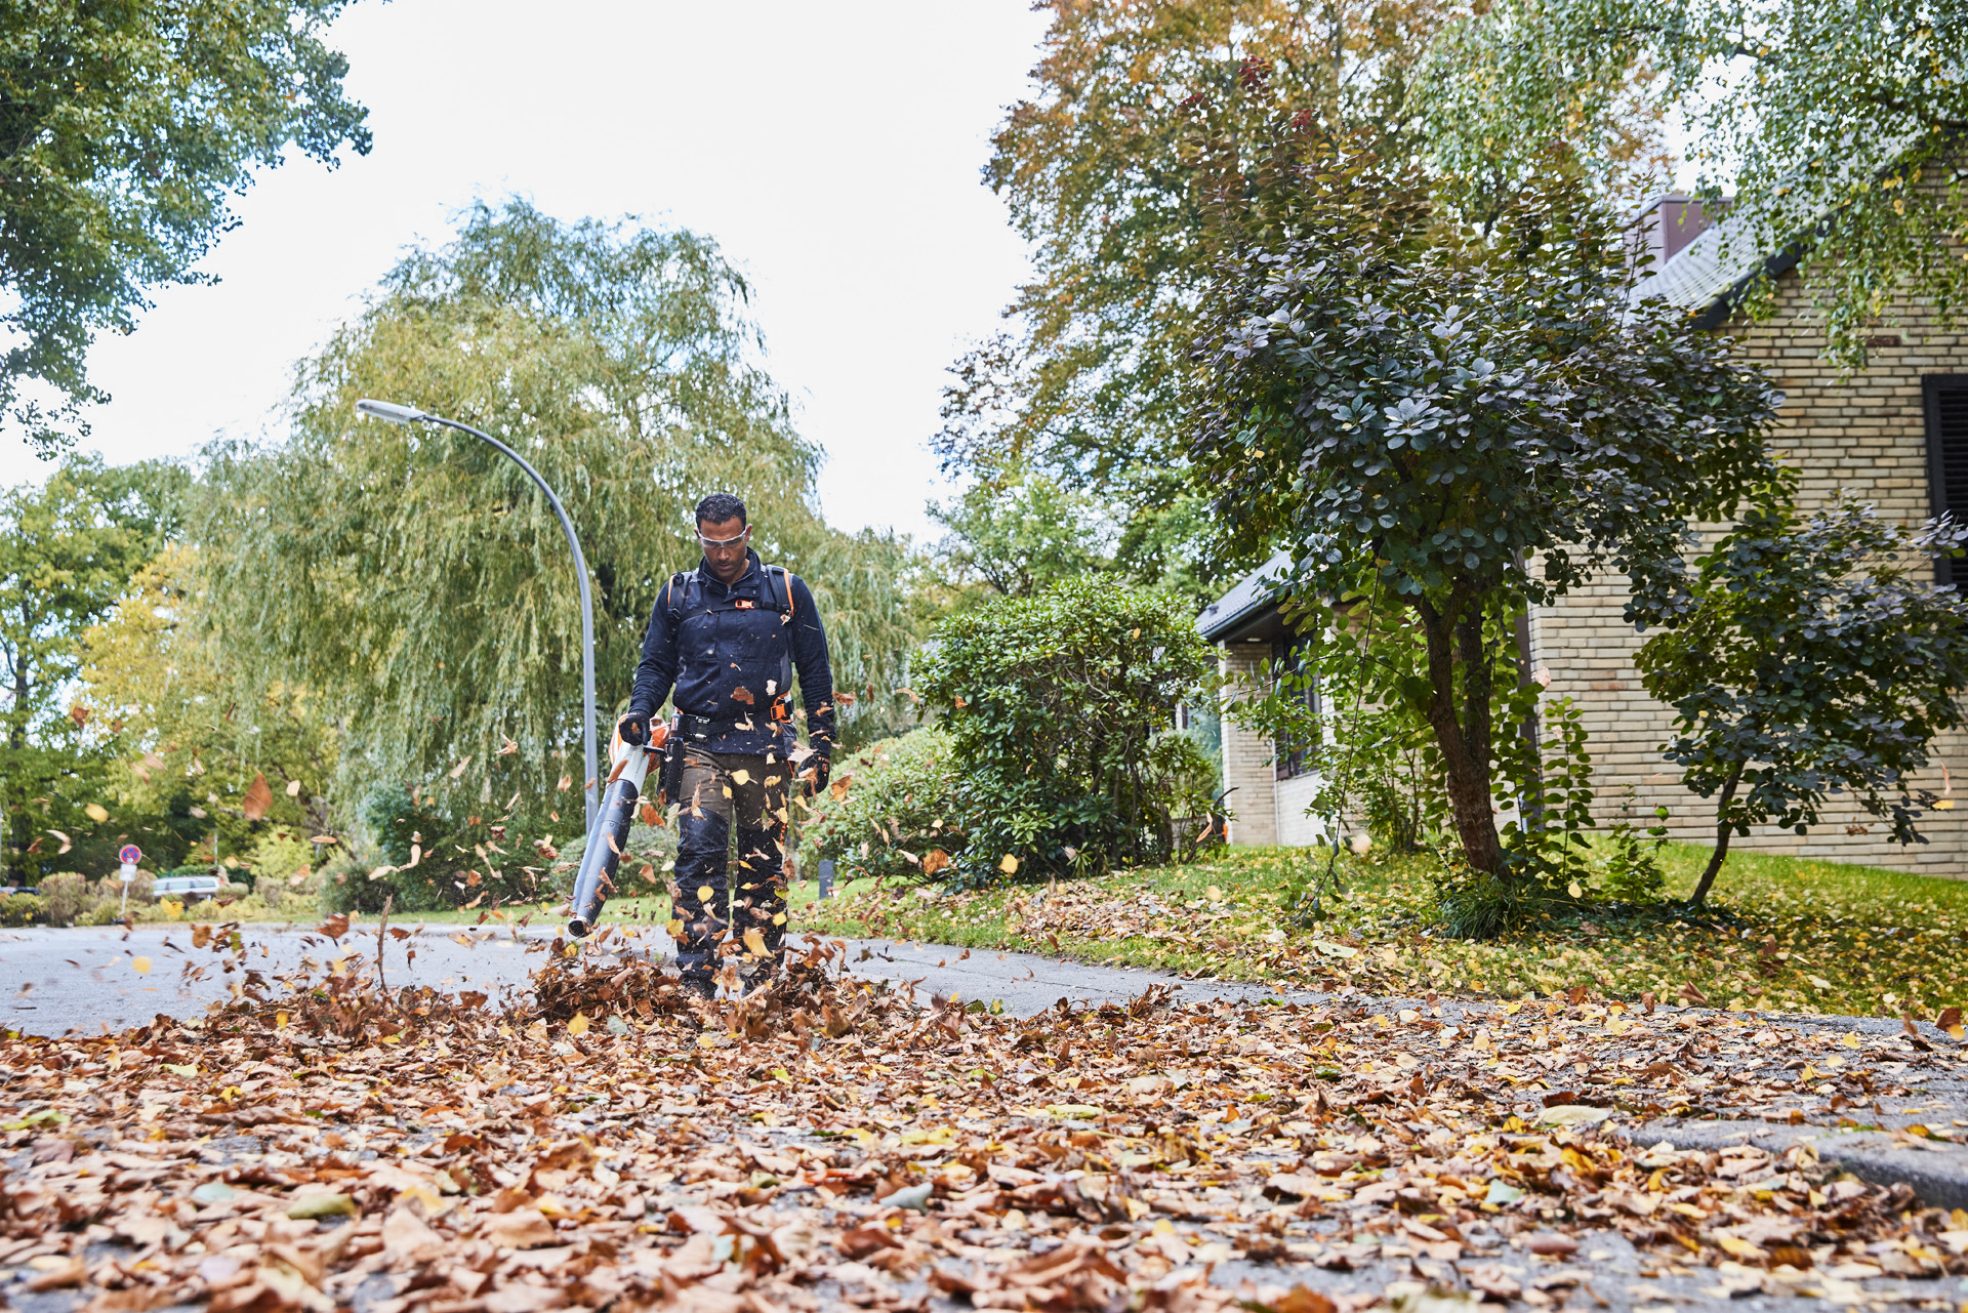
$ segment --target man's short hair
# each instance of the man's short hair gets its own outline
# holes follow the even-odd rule
[[[742,500],[736,496],[728,493],[715,493],[705,497],[697,504],[695,515],[698,524],[721,523],[736,518],[743,525],[748,524],[746,508]]]

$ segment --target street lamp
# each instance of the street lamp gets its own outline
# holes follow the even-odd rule
[[[466,424],[395,403],[364,398],[356,403],[357,413],[402,425],[425,423],[450,427],[478,438],[518,464],[546,498],[559,521],[574,557],[581,600],[583,676],[583,739],[585,758],[585,833],[593,833],[597,807],[597,761],[592,601],[587,567],[578,536],[560,500],[538,471],[512,448],[486,432]]]

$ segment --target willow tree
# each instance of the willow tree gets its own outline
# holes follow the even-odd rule
[[[794,431],[785,395],[761,366],[761,338],[747,314],[748,286],[709,239],[693,232],[553,219],[518,201],[468,210],[454,242],[409,253],[384,279],[363,312],[300,367],[287,437],[264,445],[222,444],[209,451],[209,493],[198,528],[211,605],[229,644],[252,653],[267,677],[314,689],[340,725],[344,801],[375,784],[446,786],[502,808],[514,793],[579,829],[579,609],[572,562],[549,508],[518,467],[483,444],[449,430],[398,428],[356,418],[355,400],[366,395],[405,402],[501,434],[557,488],[580,534],[593,576],[602,716],[627,696],[643,629],[662,582],[697,563],[692,506],[706,491],[730,490],[747,500],[762,555],[807,576],[827,614],[839,688],[888,691],[912,636],[902,549],[886,537],[842,535],[823,523],[813,487],[820,454]]]

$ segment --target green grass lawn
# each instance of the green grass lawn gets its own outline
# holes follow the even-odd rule
[[[1410,995],[1523,997],[1584,989],[1595,997],[1670,1000],[1781,1011],[1934,1016],[1943,1006],[1968,1006],[1968,882],[1750,852],[1732,855],[1711,896],[1710,916],[1688,920],[1671,909],[1571,914],[1529,931],[1486,942],[1450,941],[1434,930],[1432,857],[1346,856],[1318,921],[1295,919],[1301,892],[1326,863],[1323,854],[1305,849],[1227,849],[1189,865],[959,894],[901,881],[853,881],[822,903],[812,881],[794,884],[789,896],[793,929],[1029,951],[1232,978]],[[561,927],[565,904],[392,915],[392,925]],[[662,926],[670,920],[669,899],[659,895],[611,900],[604,924]],[[1686,895],[1708,855],[1700,846],[1668,845],[1660,854],[1672,897]]]
[[[1099,878],[953,894],[905,884],[859,882],[825,904],[804,900],[795,924],[813,930],[1054,953],[1082,959],[1328,988],[1350,984],[1381,993],[1519,997],[1583,989],[1597,997],[1695,1002],[1736,1009],[1934,1016],[1943,1006],[1968,1004],[1968,883],[1783,856],[1732,855],[1711,895],[1710,916],[1697,922],[1666,910],[1572,914],[1534,930],[1487,942],[1452,941],[1432,931],[1431,857],[1348,857],[1340,866],[1341,891],[1325,900],[1322,919],[1302,925],[1292,915],[1301,891],[1327,859],[1305,849],[1227,849],[1187,866],[1145,869]],[[1707,856],[1704,847],[1669,845],[1662,854],[1671,896],[1685,896]]]

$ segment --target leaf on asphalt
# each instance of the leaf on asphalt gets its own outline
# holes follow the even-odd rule
[[[1538,1115],[1537,1120],[1545,1124],[1560,1126],[1585,1126],[1596,1125],[1609,1119],[1613,1114],[1611,1109],[1598,1107],[1567,1104],[1560,1104],[1544,1108]]]
[[[330,1217],[355,1215],[359,1211],[354,1202],[348,1195],[334,1192],[316,1192],[303,1195],[287,1207],[286,1214],[289,1218],[300,1220],[318,1220]]]

